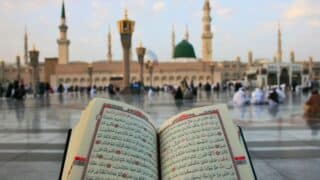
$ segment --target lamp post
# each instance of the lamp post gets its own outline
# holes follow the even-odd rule
[[[146,52],[146,48],[143,47],[141,42],[140,45],[137,49],[136,47],[136,51],[138,58],[138,62],[140,66],[140,80],[142,87],[144,84],[144,79],[143,75],[144,71],[144,57]]]
[[[91,89],[92,85],[92,81],[93,69],[91,62],[88,66],[88,70],[89,82],[89,86]]]
[[[37,50],[36,49],[34,45],[33,50],[29,51],[30,62],[32,69],[33,76],[32,78],[33,90],[34,96],[36,96],[38,92],[38,87],[40,82],[39,69],[39,51]]]
[[[214,84],[214,74],[215,66],[213,62],[210,64],[211,76],[211,84]]]
[[[218,63],[217,67],[220,72],[220,84],[222,84],[224,80],[224,75],[223,71],[224,65],[222,63]]]
[[[309,75],[310,80],[313,80],[313,67],[312,69],[313,65],[313,58],[314,57],[310,56],[308,62],[309,60],[309,71],[310,77]]]
[[[5,80],[5,76],[4,78],[5,74],[5,62],[4,61],[0,61],[1,71],[1,81],[3,84]]]
[[[153,83],[152,85],[153,79],[152,75],[153,77],[153,73],[154,63],[152,61],[148,60],[146,63],[146,68],[149,72],[150,82],[150,87],[152,87]]]
[[[21,64],[20,57],[18,54],[16,57],[17,72],[17,80],[20,81],[21,77]]]
[[[135,22],[131,20],[128,19],[128,14],[126,9],[125,11],[125,18],[119,21],[118,22],[118,28],[121,38],[121,40],[123,51],[123,91],[121,92],[125,93],[129,93],[130,77],[130,51],[131,47],[132,35],[134,31]]]

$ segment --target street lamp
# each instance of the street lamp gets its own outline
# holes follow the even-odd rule
[[[1,82],[4,83],[5,77],[4,79],[5,71],[5,65],[4,61],[0,61],[1,69]]]
[[[140,66],[140,81],[142,87],[144,83],[143,70],[144,72],[144,57],[146,52],[146,48],[143,47],[141,42],[140,45],[137,49],[136,47],[136,51],[138,58],[138,62]]]
[[[21,64],[20,57],[18,54],[16,57],[17,74],[17,78],[18,82],[20,82],[21,76]]]
[[[130,51],[131,47],[132,35],[134,31],[135,21],[129,20],[127,10],[125,10],[125,18],[119,21],[118,22],[118,29],[120,34],[123,51],[123,62],[124,60],[123,67],[123,91],[124,93],[129,92],[130,78]]]
[[[211,84],[214,84],[214,75],[215,65],[212,61],[210,64],[211,76]]]
[[[91,89],[92,86],[92,80],[93,68],[91,62],[88,66],[88,71],[89,81],[89,85]]]
[[[32,49],[29,53],[30,60],[30,64],[32,68],[33,76],[32,80],[33,86],[34,95],[36,98],[36,96],[39,91],[40,76],[39,71],[39,51],[37,50],[36,49],[34,44],[33,51]]]
[[[223,71],[224,65],[222,63],[218,63],[217,66],[217,67],[220,72],[220,81],[221,85],[224,79],[224,75]]]
[[[152,87],[153,77],[152,78],[153,74],[154,63],[152,61],[148,60],[146,63],[146,68],[149,72],[150,82],[150,87]]]

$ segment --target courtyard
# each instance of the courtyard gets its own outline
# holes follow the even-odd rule
[[[68,129],[73,127],[79,120],[81,111],[85,108],[92,97],[79,94],[65,94],[63,95],[53,95],[49,97],[40,97],[36,99],[29,97],[24,101],[17,101],[10,99],[1,99],[0,108],[0,162],[0,176],[2,180],[29,179],[37,180],[48,179],[57,179],[59,175],[65,144]],[[298,93],[296,94],[288,94],[285,103],[277,107],[271,108],[264,106],[229,107],[229,111],[235,123],[243,128],[247,143],[258,179],[318,179],[318,171],[320,164],[320,145],[319,124],[308,124],[303,117],[303,105],[309,94]],[[169,117],[182,111],[197,107],[215,104],[228,103],[232,97],[232,92],[215,93],[211,94],[200,92],[195,100],[185,100],[179,103],[175,102],[170,93],[160,92],[151,97],[134,95],[130,96],[117,96],[111,98],[126,102],[142,109],[149,114],[154,122],[158,125]],[[101,93],[96,96],[109,98],[107,93]]]

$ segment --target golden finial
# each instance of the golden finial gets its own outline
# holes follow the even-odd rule
[[[128,10],[129,9],[125,8],[125,19],[128,19]]]
[[[185,35],[185,40],[187,40],[188,42],[189,38],[189,31],[187,23],[185,26],[186,30]]]
[[[36,47],[34,43],[33,46],[33,51],[36,51]]]

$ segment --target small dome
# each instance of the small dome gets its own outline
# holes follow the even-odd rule
[[[154,62],[158,62],[158,58],[156,54],[152,51],[151,50],[147,50],[146,54],[146,58],[144,59]]]
[[[191,44],[186,40],[181,41],[175,48],[174,55],[173,59],[174,58],[196,58],[195,52],[193,47],[192,44]]]

